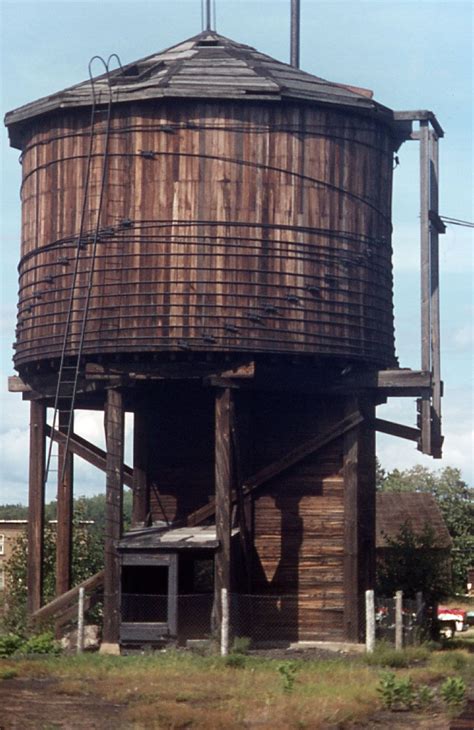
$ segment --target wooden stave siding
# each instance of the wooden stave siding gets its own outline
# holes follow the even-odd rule
[[[109,182],[100,228],[114,227],[114,233],[99,243],[84,354],[172,351],[185,347],[195,350],[322,354],[363,360],[382,365],[394,364],[390,229],[392,142],[388,128],[368,118],[296,104],[281,105],[187,102],[115,107],[110,145]],[[19,309],[15,364],[19,365],[60,356],[73,264],[65,265],[58,260],[75,256],[88,144],[88,113],[58,114],[32,126],[23,151],[22,222]],[[79,325],[90,261],[87,249],[81,256],[79,280],[81,299],[76,300],[73,334],[67,353],[73,353],[79,337]],[[92,203],[84,229],[92,231],[99,186],[97,155],[91,177]],[[324,182],[299,185],[302,174]],[[140,150],[161,152],[153,160],[142,156]],[[254,167],[260,162],[292,173]],[[352,195],[340,195],[333,187],[342,184]],[[95,152],[100,153],[105,135],[99,134]],[[135,222],[131,229],[119,226],[127,218]],[[314,234],[314,228],[323,228],[331,232]],[[143,223],[159,219],[168,222],[156,224]],[[331,234],[343,230],[344,237]]]
[[[274,638],[283,637],[295,640],[341,640],[345,639],[343,621],[345,595],[344,586],[344,503],[343,438],[339,438],[274,479],[255,496],[253,511],[254,559],[253,594],[263,596],[261,616],[254,616],[256,635],[261,621],[261,631],[271,634],[274,627]],[[257,396],[252,425],[259,437],[254,443],[253,463],[259,466],[269,462],[318,431],[323,431],[343,416],[344,399],[304,398],[300,396],[266,396]],[[280,603],[280,608],[266,617],[264,608],[272,596]]]
[[[343,438],[339,438],[319,452],[284,472],[255,493],[252,506],[252,631],[256,637],[308,640],[321,639],[344,640],[344,519]],[[213,450],[213,393],[208,389],[181,386],[174,384],[149,401],[150,423],[148,431],[149,479],[155,482],[160,494],[159,501],[153,491],[150,496],[153,519],[163,520],[162,506],[169,521],[182,519],[214,497]],[[287,394],[239,393],[235,395],[243,480],[317,432],[324,431],[344,413],[344,399],[325,399]],[[248,587],[244,580],[239,590],[246,594]]]

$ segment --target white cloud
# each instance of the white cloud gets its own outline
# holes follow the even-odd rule
[[[466,349],[471,348],[474,344],[474,325],[471,319],[471,322],[455,330],[453,334],[453,341],[458,347],[462,349]]]
[[[383,467],[387,470],[397,468],[401,470],[420,464],[430,469],[440,469],[449,466],[461,469],[464,479],[472,485],[474,481],[474,435],[472,419],[472,412],[469,408],[469,401],[463,400],[463,393],[456,394],[449,400],[443,399],[443,433],[444,437],[443,456],[442,460],[434,460],[418,451],[415,443],[395,437],[382,434],[377,434],[377,453]],[[377,415],[382,418],[411,426],[416,426],[416,405],[413,399],[392,399],[388,404],[378,408]]]

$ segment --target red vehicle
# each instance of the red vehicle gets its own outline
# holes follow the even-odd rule
[[[440,624],[441,633],[447,638],[452,638],[456,631],[461,632],[468,629],[468,624],[466,618],[466,611],[462,609],[439,606],[437,614],[438,620]]]

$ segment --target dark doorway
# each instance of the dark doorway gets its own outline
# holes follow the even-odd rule
[[[122,568],[122,621],[126,622],[157,623],[166,623],[168,619],[168,566],[158,565],[135,566],[129,565]]]

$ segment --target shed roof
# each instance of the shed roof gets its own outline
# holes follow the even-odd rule
[[[404,523],[408,523],[415,535],[420,535],[427,524],[433,528],[435,541],[433,546],[440,549],[449,549],[452,545],[452,540],[438,505],[432,494],[412,492],[388,492],[376,494],[376,548],[387,548],[386,537],[395,539]]]
[[[216,534],[216,526],[179,527],[171,528],[159,526],[159,527],[144,528],[132,530],[124,535],[118,546],[120,550],[176,550],[192,548],[207,549],[217,548],[219,544]],[[234,529],[232,535],[237,534],[238,530]]]
[[[167,49],[127,65],[110,73],[115,101],[120,103],[171,97],[209,98],[249,100],[261,99],[276,101],[290,99],[344,106],[359,110],[392,116],[391,111],[373,101],[371,90],[328,81],[281,62],[246,45],[236,42],[213,31],[205,31],[193,37]],[[11,127],[34,117],[60,109],[92,106],[92,88],[89,80],[63,90],[32,102],[7,113],[4,124]],[[95,79],[94,87],[97,99],[105,103],[108,97],[107,77],[103,75]],[[13,145],[16,135],[11,134]]]

